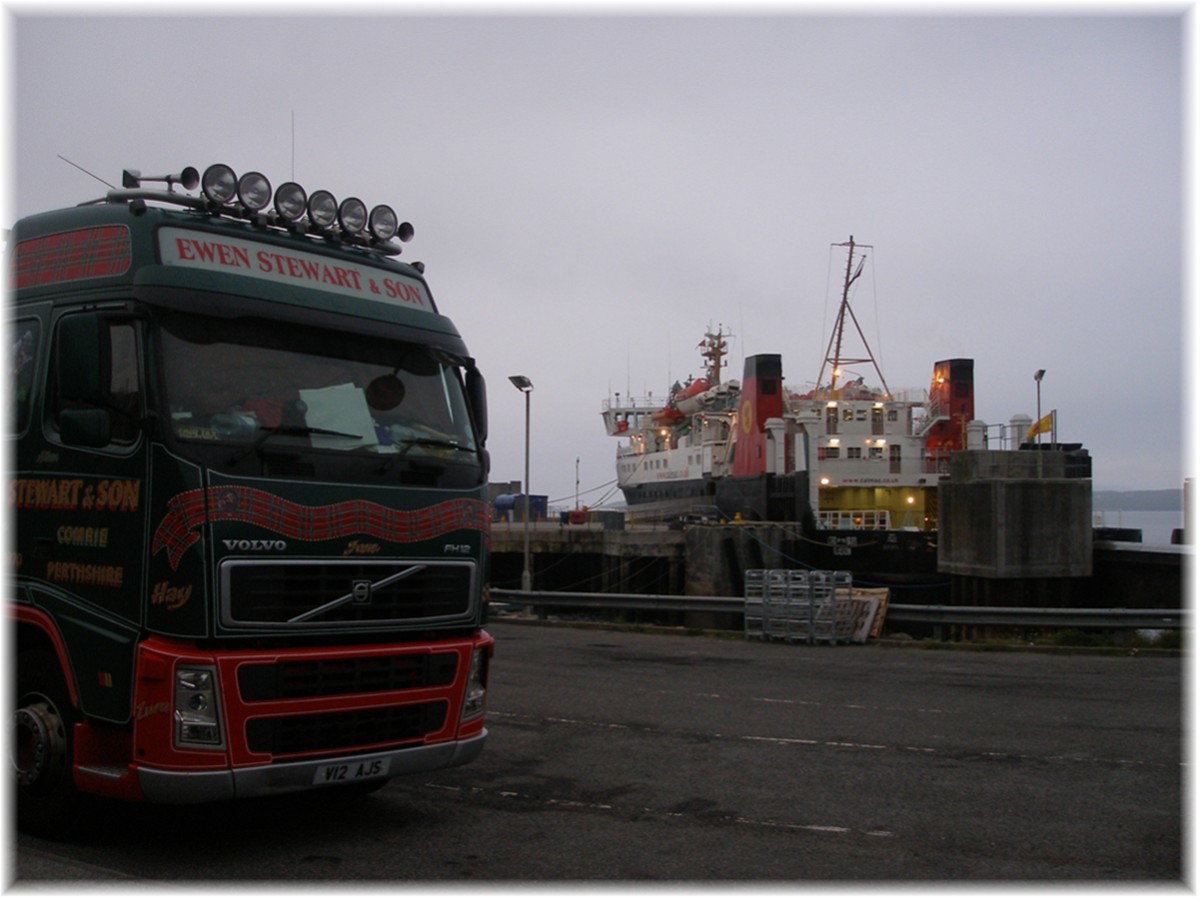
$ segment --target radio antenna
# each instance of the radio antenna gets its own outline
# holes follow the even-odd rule
[[[75,163],[60,154],[57,154],[58,158],[100,182],[111,189],[116,190],[115,186],[105,181],[98,176]]]

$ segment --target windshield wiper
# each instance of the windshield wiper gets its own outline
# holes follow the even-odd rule
[[[462,452],[474,452],[472,447],[447,438],[425,437],[394,438],[396,444],[403,445],[399,452],[386,458],[379,469],[379,474],[384,475],[393,468],[397,460],[403,458],[407,465],[441,473],[445,471],[446,463],[436,457],[409,457],[408,452],[414,446],[441,448]]]
[[[361,440],[363,435],[350,434],[338,431],[308,426],[280,425],[276,426],[260,426],[262,434],[240,452],[230,457],[227,464],[232,465],[238,463],[247,456],[258,451],[268,439],[278,435],[301,437],[312,435],[336,436]]]
[[[457,450],[468,450],[472,449],[456,441],[430,437],[417,437],[415,438],[404,438],[400,439],[400,443],[404,444],[406,448],[403,452],[407,453],[407,447],[415,445],[432,447],[447,448]]]

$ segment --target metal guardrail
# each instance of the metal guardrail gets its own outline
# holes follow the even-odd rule
[[[1008,625],[1028,627],[1079,627],[1157,629],[1181,629],[1187,626],[1186,611],[1165,609],[1081,608],[930,606],[889,604],[886,617],[891,620],[935,624],[972,625]]]
[[[910,622],[943,625],[1008,625],[1026,627],[1080,627],[1171,630],[1189,627],[1189,611],[1178,609],[1130,609],[1006,607],[888,604],[887,619],[893,622]],[[524,591],[493,588],[490,592],[492,602],[517,604],[524,606],[570,609],[725,613],[743,614],[746,600],[736,597],[582,593],[569,592]]]
[[[583,609],[610,609],[646,611],[733,613],[743,613],[745,600],[737,597],[656,595],[605,593],[588,593],[508,590],[492,588],[489,593],[492,602],[514,603],[526,606]]]

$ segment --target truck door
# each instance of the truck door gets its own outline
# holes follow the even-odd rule
[[[141,349],[142,323],[125,313],[67,312],[55,323],[41,429],[44,445],[31,467],[18,474],[16,489],[18,545],[26,569],[36,581],[30,591],[35,605],[48,612],[65,639],[85,713],[118,722],[129,719],[134,649],[142,614],[147,470],[144,381]]]

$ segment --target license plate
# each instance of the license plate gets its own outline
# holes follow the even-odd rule
[[[344,783],[385,777],[388,773],[390,760],[386,758],[378,758],[347,763],[323,765],[319,767],[314,775],[313,784]]]

